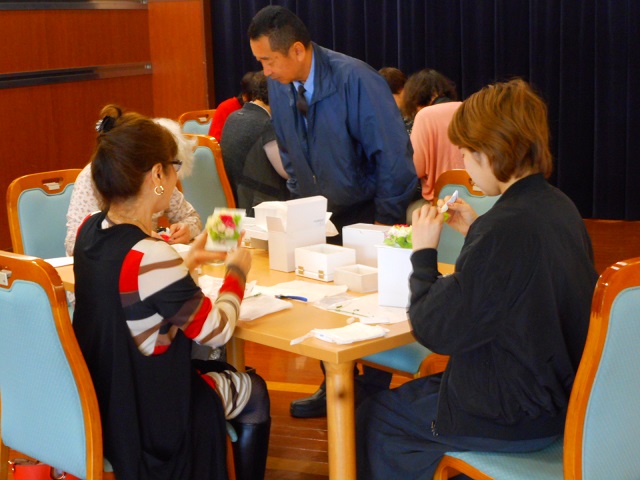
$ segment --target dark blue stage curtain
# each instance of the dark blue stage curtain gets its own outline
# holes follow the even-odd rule
[[[244,72],[261,68],[252,56],[246,31],[253,15],[261,8],[271,3],[285,6],[299,15],[309,28],[313,40],[319,44],[363,60],[376,69],[394,65],[409,74],[426,67],[435,68],[456,82],[461,97],[465,98],[486,84],[519,76],[532,83],[548,103],[555,169],[550,181],[571,197],[585,218],[640,220],[640,87],[640,0],[272,0],[211,0],[216,103],[237,94],[239,81]]]

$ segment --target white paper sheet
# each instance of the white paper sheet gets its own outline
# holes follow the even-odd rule
[[[334,303],[330,296],[313,305],[319,308],[349,316],[357,317],[361,323],[368,324],[389,324],[402,322],[408,319],[408,315],[405,308],[380,306],[378,302],[378,293],[357,297],[353,296],[337,295]]]
[[[306,298],[308,302],[312,303],[326,297],[346,292],[348,286],[340,285],[325,285],[299,280],[281,283],[273,286],[268,287],[256,285],[254,289],[254,293],[259,293],[273,296],[278,295],[297,296]]]
[[[257,281],[252,281],[245,285],[245,295],[240,307],[240,320],[246,321],[250,321],[263,316],[292,307],[291,303],[284,300],[277,299],[272,296],[264,295],[257,290]],[[199,279],[199,284],[204,294],[208,297],[213,300],[217,298],[219,290],[223,283],[224,278],[215,277],[207,275],[202,275]]]
[[[64,257],[60,257],[44,259],[47,263],[51,264],[55,268],[73,264],[74,262],[74,257],[70,256],[66,256]]]

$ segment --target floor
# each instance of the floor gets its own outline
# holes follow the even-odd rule
[[[258,373],[267,381],[271,400],[272,425],[266,475],[265,480],[319,480],[328,478],[327,434],[327,425],[326,418],[310,419],[296,419],[289,415],[289,404],[293,400],[307,396],[315,391],[323,378],[318,361],[247,342],[245,349],[245,358],[247,365],[256,367]],[[398,386],[408,380],[402,377],[394,376],[391,386]],[[9,458],[19,458],[25,456],[12,450]],[[10,472],[8,480],[14,480]]]

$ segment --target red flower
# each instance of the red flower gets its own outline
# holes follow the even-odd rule
[[[220,215],[220,219],[225,226],[229,228],[234,228],[234,230],[236,226],[231,215]]]

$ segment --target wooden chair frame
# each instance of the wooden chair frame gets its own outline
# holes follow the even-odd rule
[[[22,192],[31,189],[39,188],[48,194],[54,195],[62,192],[70,183],[74,183],[82,169],[64,169],[55,171],[41,172],[22,176],[12,181],[7,190],[7,205],[9,229],[14,253],[24,254],[24,245],[22,240],[22,236],[19,216],[18,201]]]
[[[434,186],[434,198],[436,201],[439,197],[440,190],[446,185],[453,184],[463,185],[466,186],[470,194],[476,196],[485,196],[486,194],[477,187],[465,169],[454,169],[442,173],[437,179]]]
[[[206,109],[202,110],[190,111],[184,113],[179,116],[178,123],[182,126],[185,122],[190,121],[196,121],[199,125],[204,125],[212,121],[214,114],[216,109]]]
[[[632,259],[621,261],[607,268],[598,280],[593,296],[589,328],[584,350],[571,393],[565,425],[563,445],[563,460],[564,480],[581,480],[583,476],[582,450],[586,415],[589,400],[607,337],[612,306],[620,292],[632,286],[640,286],[640,256]],[[493,480],[492,478],[462,460],[445,455],[440,462],[434,476],[434,480],[443,480],[462,474],[478,480]]]

